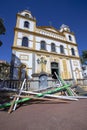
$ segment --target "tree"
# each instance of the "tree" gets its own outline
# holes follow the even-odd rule
[[[87,50],[83,50],[82,53],[81,60],[82,64],[87,64]]]
[[[0,47],[2,45],[2,41],[0,41]]]
[[[0,17],[0,35],[3,34],[5,34],[6,30],[3,23],[3,21]],[[2,41],[0,41],[0,47],[2,45]]]

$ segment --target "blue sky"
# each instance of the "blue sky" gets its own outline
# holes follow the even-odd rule
[[[49,26],[49,22],[51,22],[53,27],[59,29],[62,24],[65,24],[69,26],[72,32],[73,31],[75,33],[80,55],[82,50],[87,50],[87,0],[1,0],[0,5],[0,17],[4,20],[4,24],[6,28],[6,34],[4,35],[0,35],[0,40],[4,41],[3,42],[3,46],[0,47],[0,60],[5,60],[9,62],[10,62],[11,58],[11,46],[13,45],[14,35],[14,29],[16,22],[16,13],[26,9],[30,10],[32,13],[32,15],[36,17],[38,27],[39,26]]]

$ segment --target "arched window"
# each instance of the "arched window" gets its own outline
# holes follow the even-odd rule
[[[28,18],[29,18],[29,14],[25,14],[25,17]]]
[[[54,43],[51,43],[51,50],[52,52],[56,52],[56,48]]]
[[[45,41],[41,41],[40,46],[41,50],[46,50],[46,45]]]
[[[28,47],[28,38],[27,37],[23,37],[22,40],[22,46]]]
[[[60,45],[60,53],[63,53],[64,55],[64,46],[62,45]]]
[[[27,28],[29,28],[29,22],[27,21],[24,22],[24,27]]]
[[[72,41],[72,38],[69,34],[69,40]]]
[[[74,48],[71,48],[71,54],[74,55],[75,55],[75,51]]]

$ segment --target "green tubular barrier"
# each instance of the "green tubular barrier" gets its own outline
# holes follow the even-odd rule
[[[55,93],[59,91],[61,91],[65,89],[66,89],[72,85],[69,84],[61,87],[60,87],[53,89],[55,90],[50,90],[46,92],[42,93],[36,95],[36,97],[42,97],[46,94],[51,94]],[[32,98],[25,98],[21,99],[17,101],[14,102],[16,103],[20,103],[30,100]],[[12,103],[7,103],[0,105],[0,109],[3,108],[11,106]]]
[[[21,103],[32,99],[30,98],[24,98],[22,99],[21,99],[17,101],[14,102],[16,103]],[[7,103],[0,105],[0,109],[8,107],[10,107],[12,103],[10,102],[11,103]]]
[[[59,79],[63,85],[67,85],[66,84],[63,79],[59,76]]]
[[[66,88],[66,90],[69,96],[73,96],[72,91],[68,88]],[[59,76],[59,78],[63,85],[67,85],[66,84],[63,79]],[[70,86],[71,86],[71,85],[70,84]]]
[[[55,93],[59,91],[61,91],[71,86],[69,83],[68,85],[67,85],[60,87],[53,89],[55,90],[50,90],[43,93],[37,94],[36,97],[41,97],[45,95],[46,94],[51,94]]]
[[[71,91],[72,90],[69,90],[68,88],[66,89],[69,96],[73,96],[73,95]]]

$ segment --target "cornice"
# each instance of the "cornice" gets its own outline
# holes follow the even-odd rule
[[[24,16],[20,14],[17,14],[16,17],[19,17],[29,20],[36,22],[36,19],[34,18],[27,18]]]
[[[42,50],[37,50],[25,47],[12,46],[12,49],[15,50],[23,52],[23,51],[28,52],[33,52],[47,55],[52,55],[50,56],[54,55],[52,56],[57,56],[61,58],[66,58],[75,59],[79,59],[80,61],[80,57],[72,56],[68,55],[70,56],[67,55],[55,53],[54,52],[50,52]]]
[[[37,29],[41,29],[46,31],[51,32],[55,34],[58,34],[65,37],[65,36],[62,32],[58,32],[60,31],[51,26],[37,26]],[[49,30],[45,29],[47,28],[50,29],[54,29],[56,32]]]
[[[75,35],[74,32],[69,32],[64,30],[62,33],[64,34],[65,33],[72,34],[70,35]]]
[[[79,46],[75,43],[73,43],[66,41],[62,40],[49,36],[44,35],[36,32],[31,32],[33,31],[26,30],[19,28],[15,27],[17,28],[14,28],[14,31],[18,31],[31,34],[32,35],[38,36],[50,39],[58,41],[66,44],[70,45]]]

